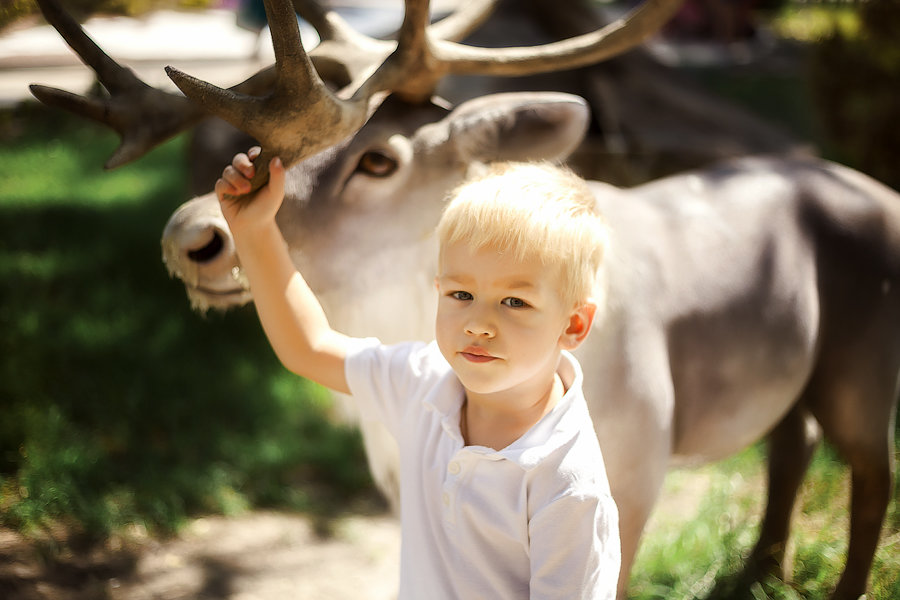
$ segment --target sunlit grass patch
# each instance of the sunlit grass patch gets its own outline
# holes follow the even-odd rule
[[[848,539],[849,515],[849,472],[827,444],[817,451],[801,492],[793,521],[789,553],[793,552],[793,568],[787,583],[771,578],[751,586],[740,586],[736,581],[756,540],[764,506],[766,487],[763,449],[759,446],[751,448],[728,460],[694,470],[673,471],[667,478],[661,498],[641,545],[630,588],[632,597],[641,600],[721,598],[752,600],[778,599],[783,600],[828,598],[843,568]],[[889,600],[900,596],[900,560],[897,549],[900,533],[897,520],[898,503],[895,499],[891,506],[872,572],[869,600]]]
[[[631,587],[632,596],[640,600],[706,597],[723,574],[736,571],[741,563],[743,549],[752,543],[761,513],[761,475],[758,450],[752,449],[721,463],[690,470],[675,470],[668,475],[659,503],[648,527],[640,548]]]

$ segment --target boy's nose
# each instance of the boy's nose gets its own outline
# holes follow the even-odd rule
[[[496,330],[485,321],[476,321],[472,320],[465,326],[465,331],[467,335],[479,337],[494,337]]]
[[[464,329],[467,335],[475,337],[492,337],[496,334],[495,319],[492,308],[483,302],[474,301],[469,307],[466,316],[464,324]]]

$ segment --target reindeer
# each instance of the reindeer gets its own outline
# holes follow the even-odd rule
[[[718,460],[766,436],[769,444],[769,496],[759,538],[746,567],[749,576],[783,572],[791,511],[812,451],[824,435],[839,450],[852,469],[851,526],[846,566],[831,598],[854,599],[863,594],[892,488],[896,386],[900,365],[900,196],[857,171],[818,159],[750,157],[624,189],[599,182],[590,182],[614,235],[605,271],[607,312],[580,352],[591,413],[620,513],[623,563],[618,597],[626,598],[628,577],[641,533],[670,465]],[[476,2],[430,26],[426,0],[409,0],[397,42],[361,38],[333,13],[299,1],[294,2],[325,40],[308,56],[303,49],[290,3],[266,0],[277,65],[228,91],[170,69],[170,75],[189,99],[148,90],[101,52],[50,0],[41,0],[49,19],[96,71],[113,96],[101,101],[33,85],[36,97],[114,126],[124,137],[112,163],[133,158],[208,110],[234,123],[263,143],[262,166],[275,154],[289,164],[287,199],[277,219],[293,255],[335,325],[353,336],[363,331],[390,340],[432,337],[435,242],[432,235],[445,192],[480,164],[496,160],[564,159],[582,139],[590,115],[583,99],[562,93],[518,93],[483,96],[450,108],[430,95],[438,81],[449,72],[514,74],[586,64],[619,53],[640,42],[670,16],[679,2],[649,0],[624,20],[591,34],[532,49],[488,50],[452,44],[486,17],[492,1]],[[184,204],[170,219],[163,238],[164,256],[171,271],[183,279],[194,305],[222,308],[250,301],[226,224],[211,193]],[[390,499],[396,490],[396,449],[381,429],[361,423],[373,477]],[[146,109],[166,114],[165,124],[145,132]],[[400,309],[409,328],[397,329],[390,316]],[[151,105],[131,110],[138,97],[157,96]]]

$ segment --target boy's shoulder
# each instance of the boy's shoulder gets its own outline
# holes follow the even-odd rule
[[[356,362],[369,362],[397,368],[407,368],[420,369],[424,367],[442,371],[449,367],[434,341],[428,342],[412,340],[388,344],[383,343],[377,338],[353,338],[348,345],[345,361],[349,363]]]
[[[554,432],[546,437],[536,451],[535,456],[540,456],[540,468],[532,475],[545,479],[549,488],[556,489],[556,493],[564,493],[566,489],[574,493],[588,493],[592,495],[609,495],[609,487],[602,453],[592,422],[582,388],[583,377],[580,365],[576,358],[568,353],[564,353],[559,372],[568,388],[564,400],[558,407],[558,413],[550,424]]]
[[[453,371],[440,352],[435,342],[410,341],[393,344],[384,344],[375,338],[353,339],[349,345],[345,360],[345,368],[348,384],[353,395],[363,392],[382,393],[391,391],[404,394],[415,393],[438,384]]]
[[[576,431],[569,442],[554,449],[546,455],[538,467],[531,472],[533,490],[546,497],[542,501],[535,496],[538,505],[562,496],[605,497],[611,494],[602,453],[592,427],[583,427]]]

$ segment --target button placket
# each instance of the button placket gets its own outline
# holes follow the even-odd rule
[[[464,460],[462,456],[463,451],[459,451],[447,464],[441,498],[443,507],[444,518],[451,523],[455,521],[455,506],[462,474],[463,474],[463,464]]]

